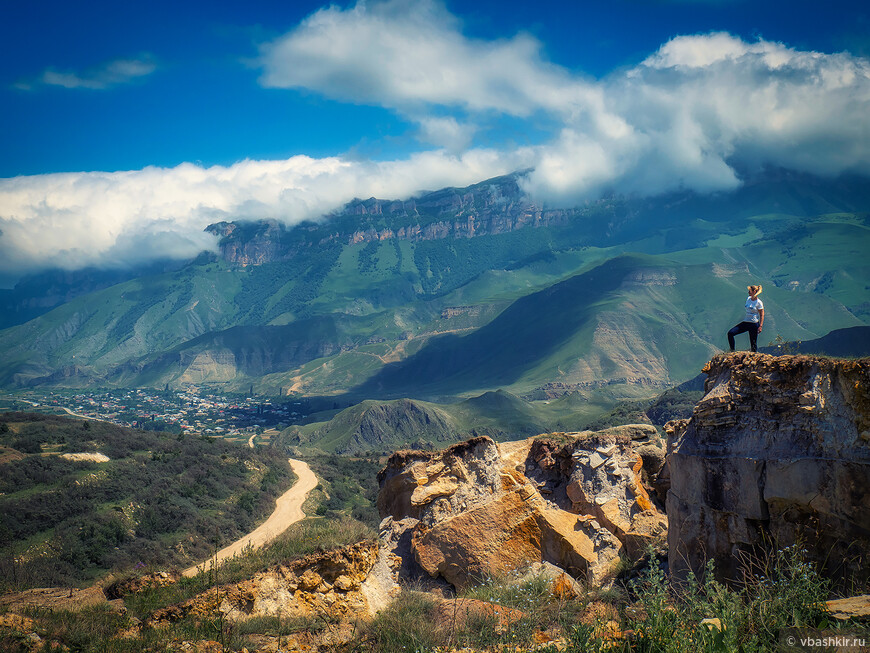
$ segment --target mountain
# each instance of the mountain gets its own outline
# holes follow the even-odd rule
[[[158,261],[150,264],[130,268],[100,269],[91,267],[78,270],[52,269],[24,276],[16,284],[13,289],[0,289],[0,329],[5,328],[26,322],[80,296],[136,278],[180,268],[185,262],[171,261]]]
[[[385,401],[365,400],[333,415],[329,413],[322,419],[303,426],[291,426],[272,439],[273,446],[293,446],[311,450],[351,454],[392,450],[404,447],[429,447],[484,435],[501,441],[521,435],[530,436],[543,432],[559,418],[582,418],[582,411],[579,407],[567,404],[552,408],[531,403],[501,389],[447,405],[405,398]]]
[[[354,201],[332,216],[290,227],[276,221],[219,223],[208,228],[220,237],[220,254],[204,254],[179,268],[137,277],[77,297],[26,323],[0,331],[0,385],[9,388],[47,385],[152,386],[219,383],[225,389],[254,388],[265,394],[348,395],[349,400],[408,398],[454,401],[502,388],[525,399],[547,400],[572,392],[602,407],[616,400],[650,396],[694,376],[711,354],[724,347],[724,332],[738,320],[746,284],[763,282],[767,318],[763,337],[809,340],[834,330],[870,324],[870,261],[870,184],[859,178],[825,180],[774,170],[733,192],[706,196],[680,192],[654,199],[612,197],[568,209],[549,209],[522,195],[520,174],[493,179],[462,189],[448,188],[405,201],[373,199]]]

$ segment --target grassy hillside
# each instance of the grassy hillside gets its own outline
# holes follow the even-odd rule
[[[271,446],[281,449],[292,447],[303,456],[320,456],[326,452],[344,455],[386,455],[399,448],[432,449],[485,434],[499,441],[515,440],[557,430],[572,431],[581,430],[596,422],[608,405],[587,400],[576,393],[550,401],[527,401],[500,389],[460,401],[439,404],[418,400],[402,399],[382,401],[367,400],[340,411],[330,411],[309,424],[287,428],[271,439]],[[636,412],[633,421],[648,421],[643,415],[645,403]]]
[[[223,261],[205,256],[178,270],[134,279],[76,299],[26,324],[0,332],[0,385],[8,387],[35,385],[176,386],[187,383],[220,383],[225,390],[255,387],[259,393],[329,395],[353,392],[364,398],[472,396],[501,387],[520,395],[545,398],[576,389],[592,402],[639,397],[694,376],[699,362],[724,345],[722,333],[738,319],[745,285],[758,281],[765,285],[766,331],[791,339],[806,339],[870,321],[869,214],[855,212],[870,207],[867,185],[851,179],[832,183],[780,173],[732,192],[709,198],[680,193],[652,200],[610,199],[564,211],[542,212],[518,195],[515,177],[493,180],[465,189],[445,189],[402,204],[366,199],[327,221],[286,228],[276,222],[221,225]],[[472,217],[480,224],[479,232],[467,231]]]
[[[570,388],[580,390],[608,386],[614,395],[621,384],[629,395],[632,386],[668,386],[692,377],[709,356],[725,347],[724,332],[741,319],[746,281],[758,277],[741,272],[722,271],[724,262],[684,265],[665,257],[622,255],[584,273],[517,300],[487,324],[467,334],[449,335],[430,340],[417,354],[387,365],[358,389],[361,394],[376,395],[436,396],[442,393],[472,393],[499,386],[524,395],[538,389]],[[771,285],[764,295],[767,319],[764,332],[791,338],[809,339],[840,327],[860,325],[862,321],[824,293],[789,290]],[[719,250],[719,259],[726,263],[730,253]]]
[[[277,451],[243,448],[218,439],[171,435],[122,428],[107,423],[25,413],[0,413],[0,582],[5,588],[51,586],[82,583],[113,569],[128,569],[138,565],[187,565],[207,558],[216,545],[226,544],[247,532],[274,509],[274,499],[292,484],[292,474],[285,455]],[[93,460],[70,459],[66,454],[103,454]]]

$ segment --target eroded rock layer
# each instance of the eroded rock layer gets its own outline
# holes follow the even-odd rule
[[[800,544],[836,578],[866,578],[870,569],[870,358],[850,361],[802,356],[773,356],[745,352],[715,356],[706,367],[706,394],[696,407],[691,421],[666,425],[669,437],[667,470],[670,486],[667,496],[670,569],[675,578],[684,578],[690,569],[699,572],[711,556],[722,578],[739,580],[748,562],[759,558],[767,548]]]
[[[381,489],[377,503],[383,518],[414,520],[409,551],[418,565],[432,577],[441,577],[456,587],[464,587],[536,562],[549,562],[575,576],[597,584],[614,572],[623,550],[631,557],[639,556],[647,544],[663,540],[667,522],[644,487],[643,478],[656,475],[664,453],[654,426],[634,425],[598,432],[558,433],[500,445],[482,436],[437,452],[401,451],[393,455],[379,477]],[[642,457],[639,452],[645,447],[659,448],[663,455]],[[656,468],[644,471],[646,461]]]
[[[364,541],[337,549],[309,555],[257,574],[249,580],[213,588],[187,601],[155,611],[147,623],[151,626],[180,619],[190,614],[200,615],[223,612],[232,622],[258,616],[298,617],[312,614],[343,618],[372,613],[363,587],[369,574],[378,561],[378,542]]]

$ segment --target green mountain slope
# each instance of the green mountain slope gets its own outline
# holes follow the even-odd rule
[[[741,319],[746,275],[722,275],[721,264],[680,265],[665,258],[623,254],[587,272],[516,301],[491,322],[469,334],[449,336],[430,341],[418,354],[387,366],[359,389],[362,394],[394,394],[423,396],[451,392],[473,392],[498,385],[526,394],[540,388],[557,394],[566,389],[625,386],[669,386],[693,376],[699,365],[724,345],[724,331]],[[857,318],[832,299],[818,293],[795,292],[773,287],[765,296],[767,311],[766,331],[806,339],[840,326],[861,324]]]
[[[77,298],[25,324],[0,331],[0,385],[146,385],[218,383],[229,389],[253,386],[263,393],[358,394],[361,398],[469,396],[502,387],[522,395],[546,397],[580,389],[589,400],[636,396],[694,376],[699,362],[724,345],[722,333],[738,320],[745,284],[761,281],[768,313],[765,333],[799,340],[870,321],[869,218],[870,194],[862,180],[820,181],[785,174],[748,184],[738,192],[711,197],[678,194],[653,200],[609,199],[567,210],[542,210],[521,195],[515,175],[460,189],[446,189],[401,203],[373,199],[353,203],[327,221],[288,228],[276,222],[213,225],[221,237],[221,259],[205,256],[178,270],[132,280]]]
[[[545,431],[560,418],[567,418],[577,413],[577,407],[564,404],[554,408],[541,403],[533,404],[502,390],[497,390],[451,404],[437,404],[418,400],[402,399],[382,401],[367,400],[339,412],[328,420],[287,428],[272,441],[273,446],[296,446],[304,449],[350,454],[375,451],[390,451],[403,447],[423,448],[437,446],[481,435],[487,435],[497,440],[513,439],[535,435]]]

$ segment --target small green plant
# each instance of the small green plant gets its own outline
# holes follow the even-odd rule
[[[431,596],[420,592],[407,591],[402,593],[369,624],[365,628],[362,635],[351,644],[349,651],[363,651],[377,653],[391,653],[404,650],[409,653],[421,653],[431,650],[441,642],[433,619],[434,601]]]
[[[788,341],[783,338],[780,334],[777,334],[774,340],[770,341],[768,344],[769,347],[776,347],[777,353],[787,355],[793,355],[799,353],[801,342],[800,340]]]

